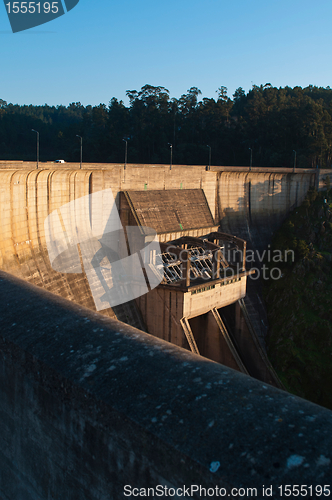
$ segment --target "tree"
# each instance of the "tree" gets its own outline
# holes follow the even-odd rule
[[[218,100],[225,101],[229,100],[228,99],[227,94],[227,87],[223,86],[220,86],[216,92],[218,95]]]

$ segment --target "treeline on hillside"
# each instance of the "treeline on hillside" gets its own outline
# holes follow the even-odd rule
[[[332,89],[313,86],[276,88],[267,84],[259,86],[254,85],[247,95],[241,87],[236,90],[231,100],[227,95],[227,87],[219,87],[216,98],[200,98],[201,91],[193,86],[178,99],[170,97],[169,91],[163,87],[145,86],[139,91],[127,91],[129,106],[113,97],[108,105],[84,106],[78,102],[67,106],[52,106],[14,105],[0,99],[0,159],[34,160],[36,156],[36,136],[30,129],[36,129],[40,134],[40,161],[52,160],[60,158],[69,161],[80,161],[80,140],[76,135],[83,136],[83,162],[123,162],[125,151],[124,138],[128,142],[128,163],[168,163],[170,159],[170,145],[172,145],[173,163],[184,164],[208,164],[211,150],[212,165],[249,165],[251,153],[253,166],[294,166],[295,150],[297,167],[331,168],[332,159]]]

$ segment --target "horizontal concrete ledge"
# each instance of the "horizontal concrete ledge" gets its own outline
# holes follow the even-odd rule
[[[176,487],[194,484],[212,488],[257,488],[256,498],[263,498],[262,486],[272,486],[279,499],[277,486],[288,484],[330,484],[332,464],[332,412],[322,408],[120,323],[71,303],[0,271],[0,399],[1,403],[0,420],[0,496],[3,500],[63,498],[78,499],[124,498],[123,491],[124,485],[142,488],[153,487],[160,484]]]
[[[240,172],[267,173],[284,173],[307,174],[313,174],[318,172],[323,173],[331,173],[332,169],[296,168],[294,172],[293,167],[272,167],[266,166],[262,167],[236,166],[222,166],[211,166],[210,172]],[[207,167],[206,165],[194,165],[172,164],[172,170],[168,164],[126,164],[126,170],[138,168],[151,168],[168,170],[171,175],[173,170],[194,168],[195,169],[205,171]],[[73,170],[80,169],[80,163],[74,162],[56,163],[52,160],[47,162],[39,162],[39,170]],[[12,161],[0,160],[0,169],[12,170],[25,169],[36,170],[36,161]],[[124,169],[124,163],[91,163],[87,162],[82,164],[82,170],[93,170]]]
[[[190,169],[194,168],[198,170],[206,171],[206,165],[172,165],[172,169],[170,169],[170,164],[131,164],[127,163],[126,169],[124,163],[98,163],[82,162],[82,170],[97,169],[97,170],[120,169],[129,170],[133,168],[153,168],[165,170],[165,169],[171,173],[173,169]],[[80,162],[73,162],[57,163],[50,161],[46,162],[39,162],[38,170],[43,170],[71,170],[80,169]],[[0,163],[0,169],[30,169],[35,170],[37,167],[36,161],[8,161],[2,160]]]

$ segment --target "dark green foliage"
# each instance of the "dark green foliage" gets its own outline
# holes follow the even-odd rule
[[[311,186],[308,191],[307,196],[307,197],[310,202],[311,203],[315,201],[317,199],[318,193],[315,187]]]
[[[283,228],[283,232],[286,237],[290,237],[294,235],[295,227],[292,221],[290,220],[289,220],[285,222]]]
[[[305,240],[299,240],[297,244],[297,253],[299,258],[302,259],[308,257],[308,256],[310,252],[309,248]]]
[[[305,208],[309,208],[310,206],[310,201],[308,197],[306,197],[303,203],[303,205]]]
[[[0,159],[35,159],[35,135],[30,132],[32,128],[40,132],[40,160],[63,158],[68,161],[78,161],[80,148],[76,134],[83,136],[83,161],[102,162],[124,162],[124,137],[128,142],[128,162],[143,163],[168,163],[170,159],[169,143],[173,145],[173,162],[181,164],[208,164],[210,145],[212,154],[212,165],[248,165],[250,160],[249,147],[252,151],[254,166],[278,166],[293,167],[296,150],[296,167],[332,167],[332,89],[313,87],[275,88],[269,83],[258,86],[254,85],[247,94],[240,86],[234,93],[232,101],[227,95],[227,88],[223,86],[218,87],[216,99],[201,97],[201,91],[196,87],[192,87],[179,98],[171,98],[168,90],[161,86],[144,85],[140,91],[128,89],[129,108],[113,97],[108,105],[84,106],[78,102],[66,106],[21,106],[10,104],[0,98]]]
[[[311,188],[302,206],[294,210],[275,236],[272,246],[274,250],[294,249],[295,261],[281,264],[282,278],[276,281],[270,280],[265,282],[265,297],[268,311],[270,327],[268,343],[269,356],[280,377],[289,391],[332,409],[332,395],[331,391],[332,377],[332,212],[330,206],[331,199],[326,199],[326,192],[320,193]]]

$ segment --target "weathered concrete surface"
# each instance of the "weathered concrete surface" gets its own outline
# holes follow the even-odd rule
[[[4,500],[92,500],[124,498],[123,485],[142,488],[155,487],[159,484],[176,487],[199,485],[206,488],[226,488],[232,499],[238,497],[230,488],[258,488],[255,498],[263,499],[262,486],[273,486],[274,497],[279,498],[277,487],[286,484],[329,485],[332,472],[332,416],[331,412],[129,327],[80,307],[4,273],[0,273],[0,401],[0,497]]]
[[[224,307],[236,301],[245,295],[247,276],[243,276],[234,282],[214,282],[213,288],[209,287],[210,282],[207,282],[206,287],[202,287],[204,292],[196,294],[190,289],[185,292],[182,290],[162,285],[152,290],[147,294],[136,299],[138,305],[148,332],[157,337],[168,341],[183,348],[190,349],[181,324],[183,318],[190,319],[209,312],[214,307]],[[209,357],[206,351],[201,355]]]
[[[166,233],[171,233],[177,231],[187,231],[193,229],[209,228],[215,226],[215,222],[213,218],[206,200],[204,193],[201,189],[173,189],[171,190],[163,190],[129,191],[124,193],[130,206],[132,213],[131,225],[138,224],[136,225],[151,227],[159,234]]]
[[[302,203],[310,186],[315,184],[315,172],[291,173],[255,171],[247,172],[235,172],[223,171],[218,173],[218,200],[219,218],[222,230],[227,233],[233,234],[246,240],[252,247],[262,249],[271,241],[272,234],[281,224],[291,209]]]
[[[207,176],[204,167],[191,167],[175,168],[171,171],[164,166],[128,166],[126,170],[121,167],[111,165],[104,169],[94,170],[95,165],[89,165],[89,169],[78,169],[64,168],[49,170],[38,169],[31,170],[24,168],[26,164],[18,170],[0,169],[0,268],[75,302],[96,310],[85,273],[73,274],[57,273],[51,268],[47,251],[44,230],[44,221],[52,211],[73,200],[110,187],[119,205],[119,193],[124,190],[167,189],[185,189],[202,188],[213,202],[212,208],[214,213],[215,195],[215,174]],[[102,312],[112,317],[116,316],[111,308]]]
[[[302,170],[292,174],[290,169],[274,171],[270,169],[256,169],[221,167],[207,172],[203,166],[174,166],[171,171],[167,165],[128,165],[125,170],[122,165],[94,164],[86,164],[81,171],[76,164],[55,165],[50,163],[40,164],[40,169],[36,171],[34,163],[0,162],[0,268],[92,309],[94,305],[85,274],[74,275],[55,273],[50,266],[46,248],[44,229],[44,221],[50,212],[79,197],[105,189],[111,188],[119,206],[120,191],[194,189],[203,189],[207,201],[216,223],[220,223],[224,232],[240,236],[259,247],[266,244],[272,232],[281,222],[291,207],[302,201],[310,184],[315,182],[314,177],[316,173],[311,170]],[[114,317],[113,310],[104,313]]]
[[[249,312],[243,310],[243,302],[240,300],[228,307],[218,310],[220,315],[231,334],[238,351],[241,355],[242,360],[249,374],[259,380],[264,381],[278,388],[284,388],[267,357],[266,351],[262,345],[256,331],[251,323],[251,318],[246,318],[244,314]]]
[[[215,307],[220,308],[227,306],[232,303],[236,302],[240,298],[245,297],[246,289],[247,276],[243,276],[239,278],[236,276],[233,280],[226,282],[216,283],[213,289],[204,291],[202,294],[193,294],[190,292],[184,295],[183,316],[190,318],[206,313]]]
[[[72,199],[89,194],[89,175],[85,172],[58,172],[54,175],[48,171],[0,171],[0,207],[1,213],[0,236],[0,268],[26,279],[30,282],[43,287],[57,294],[90,308],[94,309],[94,304],[86,276],[82,274],[64,274],[55,272],[51,267],[46,246],[44,227],[44,222],[49,213]],[[113,312],[109,311],[111,316],[114,316]]]

